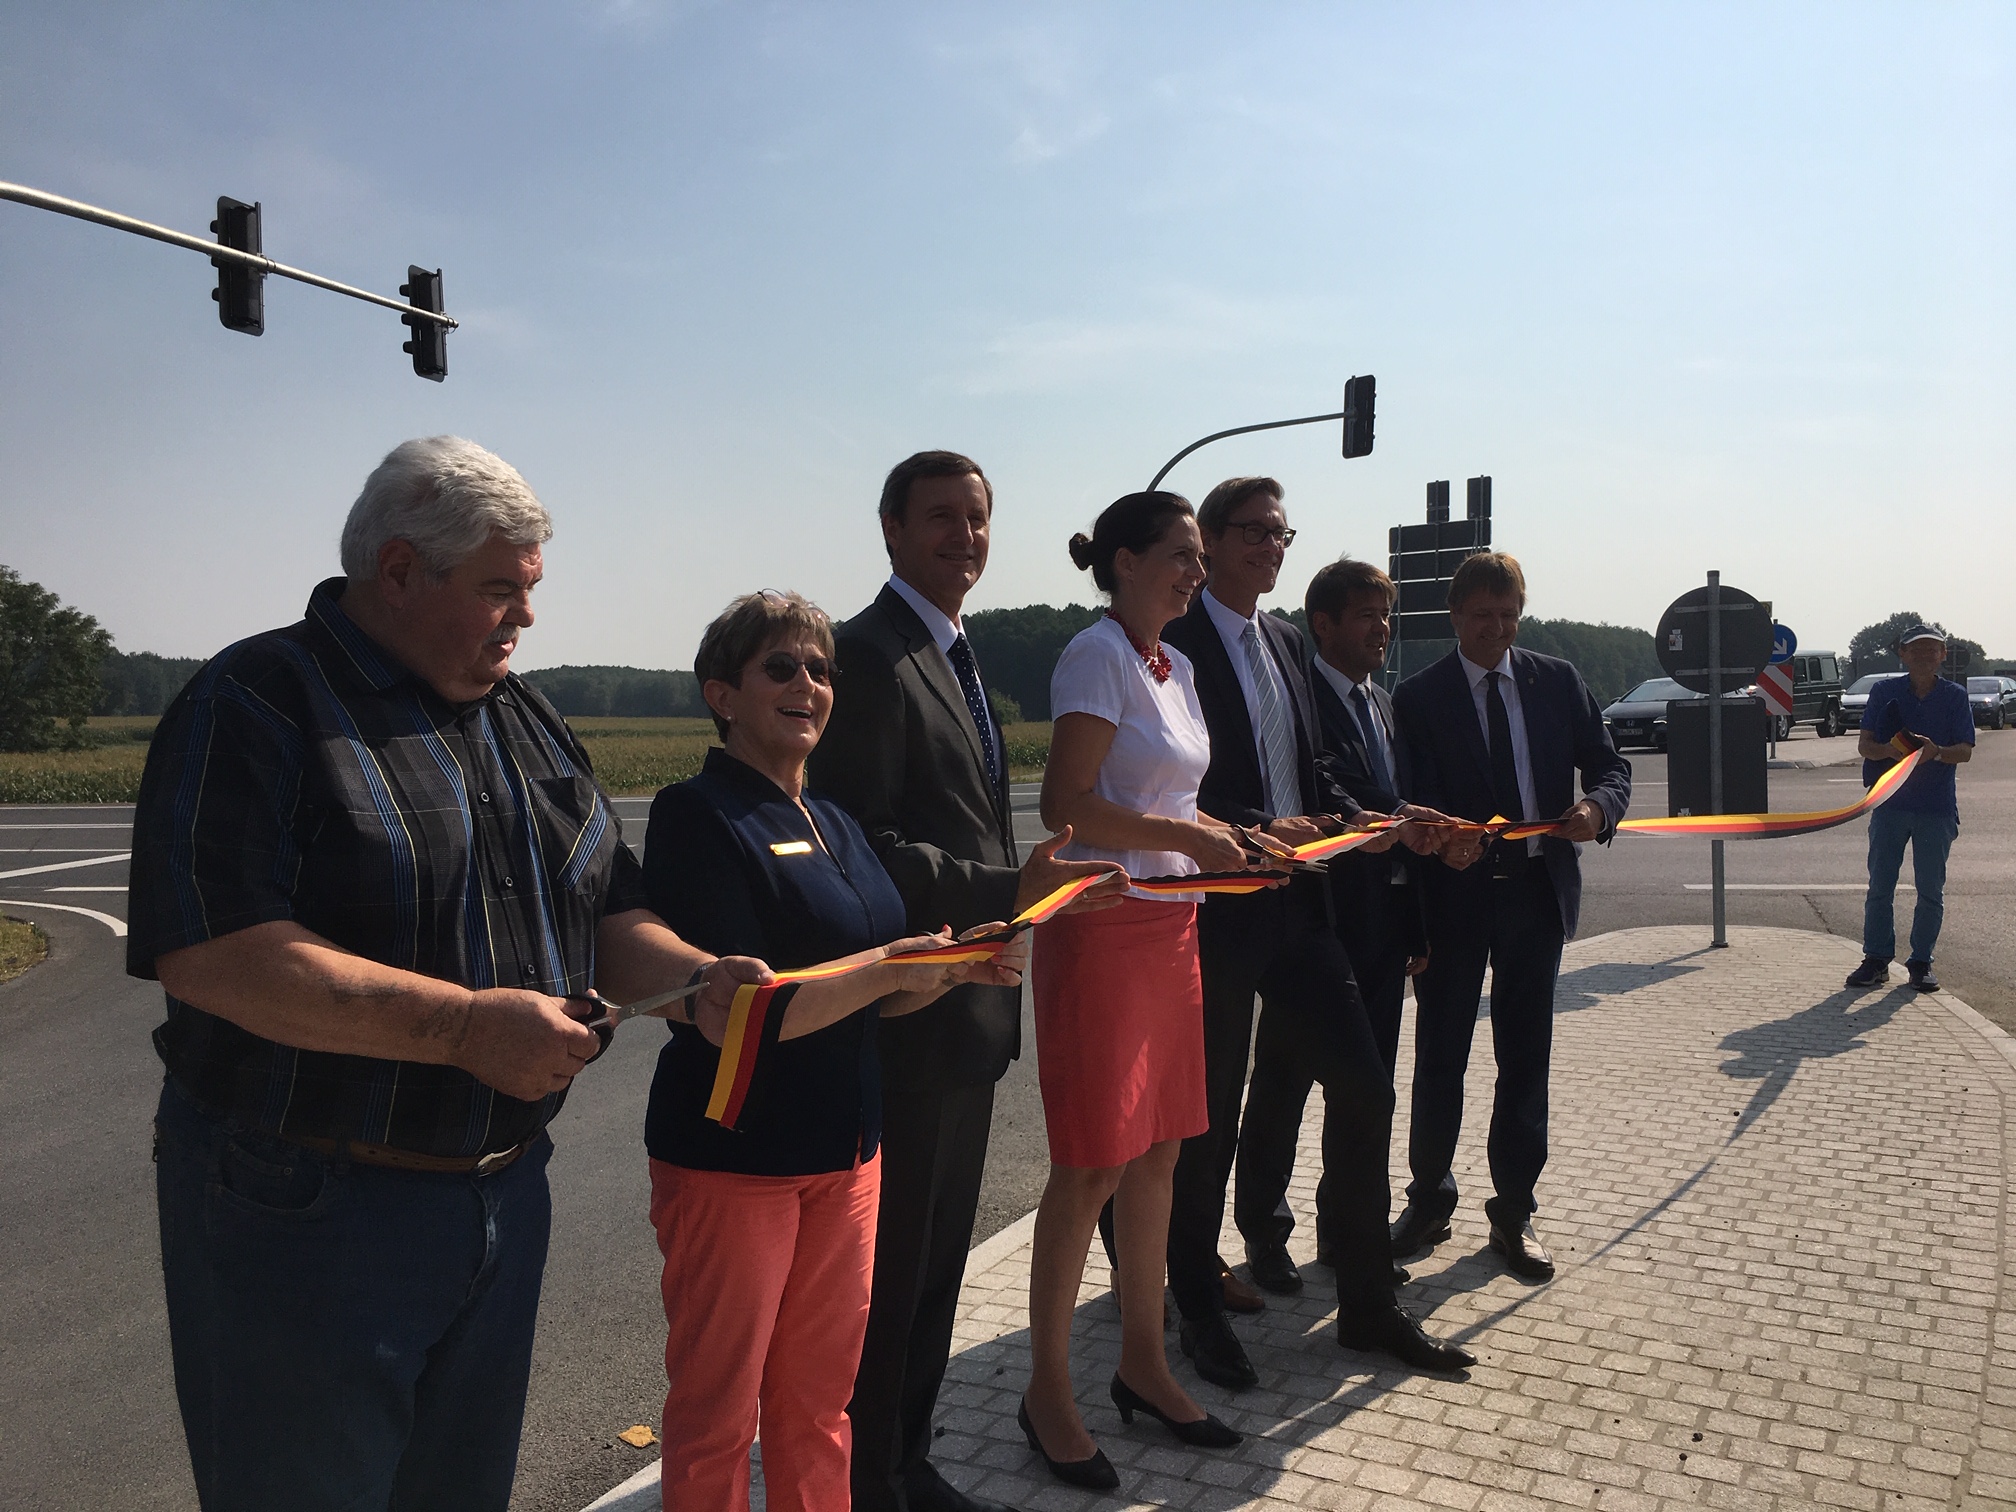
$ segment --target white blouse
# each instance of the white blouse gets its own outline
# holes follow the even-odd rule
[[[1115,726],[1116,734],[1095,779],[1093,792],[1118,806],[1145,815],[1196,820],[1198,791],[1210,759],[1210,739],[1196,691],[1192,664],[1181,652],[1164,645],[1172,667],[1167,682],[1157,682],[1118,621],[1104,617],[1070,641],[1053,670],[1050,693],[1052,720],[1071,713],[1088,714]],[[1063,859],[1115,861],[1136,877],[1187,875],[1201,870],[1193,858],[1179,852],[1101,849],[1074,840],[1058,852]]]

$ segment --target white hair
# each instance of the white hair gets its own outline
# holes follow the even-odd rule
[[[437,578],[446,575],[498,533],[516,545],[542,544],[554,534],[549,514],[517,470],[490,451],[464,438],[446,435],[409,440],[394,448],[370,475],[348,515],[341,536],[341,565],[350,581],[362,583],[376,578],[379,551],[388,540],[409,541],[426,569]]]

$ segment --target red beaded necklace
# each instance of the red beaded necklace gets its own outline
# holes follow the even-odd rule
[[[1127,628],[1118,615],[1109,609],[1105,616],[1119,624],[1130,645],[1143,660],[1150,674],[1158,684],[1166,683],[1172,672],[1172,664],[1168,654],[1158,641],[1152,649],[1142,645]]]

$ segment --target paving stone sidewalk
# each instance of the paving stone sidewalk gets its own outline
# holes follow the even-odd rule
[[[1031,1512],[1110,1507],[1416,1509],[1887,1508],[2016,1508],[2016,1267],[2005,1252],[2016,1043],[1949,995],[1839,990],[1860,953],[1845,940],[1796,930],[1732,929],[1730,949],[1711,952],[1705,930],[1673,927],[1618,932],[1569,946],[1557,995],[1552,1146],[1537,1223],[1561,1267],[1554,1283],[1534,1288],[1508,1275],[1485,1248],[1483,1134],[1491,1088],[1489,1034],[1478,1034],[1457,1176],[1465,1194],[1452,1239],[1415,1263],[1405,1297],[1436,1333],[1465,1340],[1480,1361],[1464,1378],[1428,1377],[1336,1345],[1332,1274],[1311,1264],[1318,1100],[1312,1098],[1292,1200],[1302,1224],[1290,1246],[1310,1285],[1236,1325],[1263,1379],[1236,1397],[1176,1366],[1198,1400],[1250,1436],[1235,1453],[1191,1452],[1145,1418],[1123,1428],[1105,1393],[1118,1353],[1118,1318],[1097,1248],[1078,1311],[1074,1368],[1088,1424],[1122,1475],[1117,1495],[1093,1496],[1054,1483],[1022,1442],[1013,1417],[1027,1371],[1028,1221],[979,1247],[969,1267],[934,1457],[953,1482]],[[626,1512],[658,1502],[646,1475],[606,1500]],[[1395,1192],[1404,1182],[1404,1116],[1395,1143]],[[1228,1224],[1223,1254],[1244,1254]]]

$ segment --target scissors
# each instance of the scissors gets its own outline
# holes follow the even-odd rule
[[[706,984],[703,980],[678,989],[650,996],[628,1004],[615,1004],[602,997],[592,988],[566,997],[569,1015],[596,1033],[600,1042],[597,1051],[583,1064],[589,1064],[602,1056],[612,1043],[616,1026],[632,1018],[646,1016],[673,1019],[671,1008],[700,994]],[[580,1012],[570,1005],[582,1005]]]

